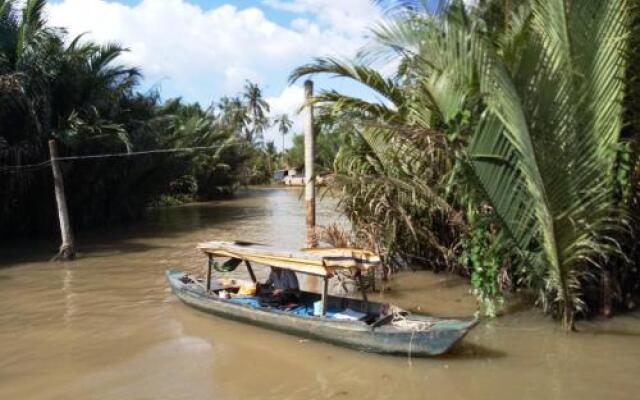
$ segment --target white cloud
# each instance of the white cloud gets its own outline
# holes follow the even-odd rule
[[[309,61],[312,57],[325,55],[352,56],[364,42],[363,33],[365,26],[377,15],[369,0],[321,0],[265,1],[267,5],[297,13],[304,13],[289,26],[282,26],[270,20],[261,9],[254,7],[241,9],[229,4],[206,10],[184,0],[143,0],[133,7],[106,0],[63,0],[48,5],[48,16],[51,25],[67,27],[71,36],[89,31],[88,37],[99,42],[116,41],[131,49],[122,62],[142,67],[146,85],[161,84],[163,94],[170,96],[182,95],[189,100],[196,100],[206,103],[225,94],[233,94],[241,90],[244,80],[248,78],[267,86],[271,93],[280,89],[293,67]]]
[[[302,133],[304,113],[297,113],[304,102],[304,88],[300,85],[295,84],[287,87],[277,96],[269,97],[266,99],[270,106],[272,115],[277,116],[281,114],[288,114],[289,118],[294,122],[290,132],[285,138],[286,146],[289,147],[292,142],[292,138],[294,134]],[[265,140],[274,140],[279,151],[281,147],[281,134],[277,131],[277,127],[274,127],[265,134]]]
[[[270,105],[272,112],[276,114],[288,113],[292,117],[303,104],[304,100],[304,88],[300,85],[293,85],[285,88],[278,97],[268,97],[267,100]]]
[[[239,8],[229,3],[210,9],[204,9],[186,0],[143,0],[132,7],[109,0],[61,0],[46,6],[50,25],[66,27],[72,37],[88,31],[87,37],[98,42],[116,41],[132,50],[120,60],[124,63],[141,67],[144,74],[146,87],[159,85],[164,97],[182,96],[189,101],[200,101],[204,106],[224,95],[234,95],[241,91],[246,79],[261,83],[274,116],[285,113],[295,122],[286,140],[289,147],[294,133],[302,133],[302,115],[297,113],[303,102],[304,92],[301,84],[286,86],[286,80],[292,69],[319,56],[352,57],[366,41],[365,34],[372,23],[381,15],[369,0],[263,0],[260,6],[291,12],[293,17],[287,26],[275,23],[258,7]],[[280,149],[282,138],[275,127],[265,133],[265,140],[274,140]]]
[[[304,13],[313,14],[320,23],[330,26],[335,30],[353,35],[360,35],[367,31],[370,26],[371,21],[379,18],[381,14],[379,8],[373,5],[372,0],[279,0],[263,0],[264,3],[274,8],[297,13]]]

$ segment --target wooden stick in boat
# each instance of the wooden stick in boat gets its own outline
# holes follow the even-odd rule
[[[326,277],[323,277],[323,285],[322,300],[321,298],[322,304],[322,316],[325,316],[326,314],[328,304],[328,277],[324,276]]]
[[[257,283],[257,280],[251,265],[249,261],[245,259],[244,262],[247,268],[249,274],[251,278],[254,283]]]

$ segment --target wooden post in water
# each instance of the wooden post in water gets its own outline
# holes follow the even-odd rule
[[[62,172],[59,164],[58,157],[57,144],[55,140],[49,140],[50,157],[54,182],[54,188],[58,212],[61,235],[62,242],[58,254],[52,259],[58,261],[65,261],[72,260],[75,256],[75,249],[72,230],[70,225],[66,199],[64,189],[64,184]]]
[[[307,80],[304,85],[305,91],[305,95],[306,109],[304,126],[305,152],[305,196],[306,218],[306,247],[316,247],[317,243],[315,231],[316,220],[315,187],[315,174],[314,170],[315,152],[314,115],[313,105],[308,103],[313,95],[313,81]]]

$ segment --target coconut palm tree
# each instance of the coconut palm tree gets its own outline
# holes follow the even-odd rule
[[[37,163],[48,158],[47,141],[56,137],[61,143],[61,152],[84,153],[122,151],[122,144],[131,145],[127,130],[137,132],[141,138],[148,132],[140,127],[146,122],[133,121],[131,106],[138,106],[146,112],[155,106],[153,100],[138,101],[132,90],[138,75],[137,70],[118,66],[117,59],[125,49],[109,44],[103,46],[76,38],[68,44],[64,30],[47,26],[44,16],[45,0],[30,0],[22,1],[0,0],[0,144],[0,164],[20,167],[26,164]],[[152,171],[160,174],[161,169],[149,164],[136,164],[140,168],[100,170],[97,162],[75,169],[67,164],[67,189],[69,206],[76,222],[88,224],[99,219],[106,220],[113,217],[112,212],[121,216],[131,215],[152,193],[140,193],[144,185],[135,185],[143,181],[150,187]],[[18,231],[32,231],[45,226],[53,226],[50,204],[41,204],[48,199],[49,184],[46,173],[36,174],[29,170],[3,176],[4,190],[0,191],[0,219],[4,220],[3,232]],[[91,189],[95,187],[110,188],[99,195]],[[154,142],[148,136],[137,142],[149,145]],[[159,186],[166,178],[156,176]],[[126,196],[117,195],[129,190]],[[32,213],[37,208],[42,212]]]
[[[285,148],[285,135],[287,135],[293,125],[293,121],[290,120],[288,114],[281,114],[274,119],[274,124],[277,125],[278,129],[282,136],[282,161],[284,166]]]
[[[338,107],[352,106],[364,112],[376,112],[388,120],[400,115],[406,117],[397,132],[417,126],[428,132],[449,126],[465,111],[473,111],[469,125],[472,131],[458,159],[483,200],[490,205],[502,231],[520,253],[525,255],[522,265],[532,277],[542,277],[533,284],[543,295],[541,300],[560,315],[566,328],[573,329],[575,314],[586,309],[581,291],[584,283],[620,252],[614,233],[625,232],[625,211],[614,200],[616,148],[622,127],[622,104],[631,7],[627,0],[596,1],[582,0],[549,0],[533,2],[528,10],[514,16],[511,29],[498,41],[489,41],[482,21],[475,20],[459,2],[436,14],[416,13],[416,7],[399,9],[392,20],[382,24],[375,32],[381,56],[393,54],[403,57],[402,67],[411,70],[407,80],[411,90],[404,96],[393,88],[395,81],[385,81],[365,67],[325,59],[294,71],[293,78],[320,71],[346,76],[378,90],[384,89],[390,99],[398,95],[396,108],[330,92],[320,94],[316,100]]]
[[[247,115],[247,108],[240,97],[231,97],[223,96],[218,103],[218,108],[221,114],[220,117],[221,128],[231,130],[236,135],[242,135],[243,131],[248,130],[249,119]]]
[[[267,101],[263,98],[262,91],[258,85],[247,80],[245,83],[243,97],[246,103],[247,112],[250,116],[251,127],[247,126],[245,134],[248,141],[252,143],[256,139],[261,137],[264,130],[268,127],[269,123],[267,115],[270,110],[270,106]]]
[[[47,115],[37,111],[39,107],[46,104],[48,95],[47,90],[46,79],[55,68],[56,54],[55,49],[60,48],[61,44],[53,29],[46,27],[43,15],[46,0],[26,0],[20,13],[15,0],[0,0],[0,78],[5,84],[6,89],[11,89],[3,106],[27,110],[29,115],[22,128],[37,135],[48,130],[47,123]],[[54,50],[46,53],[47,47]]]

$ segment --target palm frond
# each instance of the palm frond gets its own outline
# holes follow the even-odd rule
[[[313,61],[315,62],[296,68],[290,75],[289,81],[292,83],[304,76],[320,73],[329,74],[335,77],[349,78],[364,85],[373,90],[379,95],[396,105],[399,106],[405,103],[405,97],[403,93],[391,79],[385,78],[377,71],[371,68],[364,66],[341,61],[331,58],[318,58]]]
[[[42,31],[45,25],[44,14],[44,9],[46,5],[46,0],[26,0],[23,10],[22,16],[18,33],[16,48],[16,58],[20,59],[26,50],[28,43],[36,33]]]

